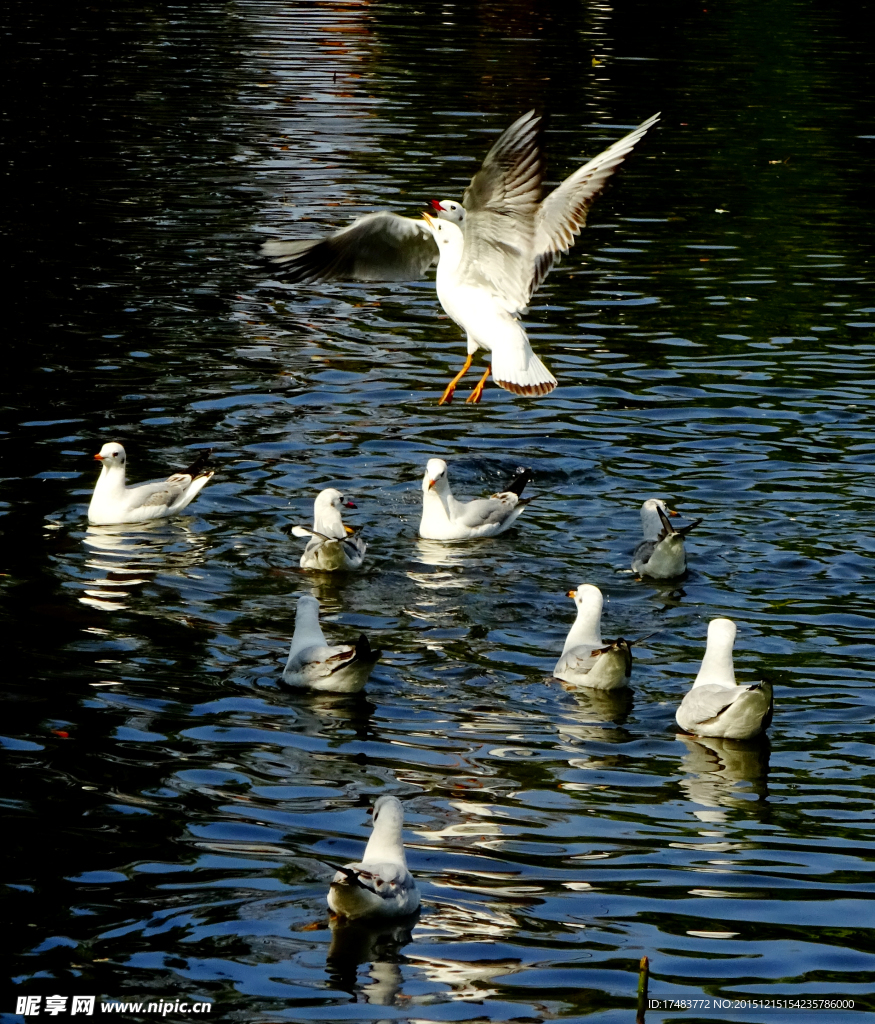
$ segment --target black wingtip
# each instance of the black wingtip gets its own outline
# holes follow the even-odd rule
[[[685,536],[702,522],[702,518],[695,520],[690,523],[678,528],[674,528],[674,532],[682,536]]]
[[[192,464],[180,472],[189,475],[194,479],[201,475],[206,471],[209,459],[214,449],[209,447],[200,451]]]
[[[529,468],[523,467],[517,467],[516,474],[509,484],[504,488],[504,492],[514,493],[520,498],[525,487],[533,478],[533,473]]]
[[[376,662],[382,655],[382,650],[372,648],[368,639],[364,634],[360,634],[354,645],[357,658],[363,661],[371,661]]]

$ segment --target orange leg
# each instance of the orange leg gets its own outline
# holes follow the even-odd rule
[[[469,354],[463,367],[459,373],[454,377],[445,390],[439,402],[439,405],[448,404],[452,401],[453,396],[456,386],[460,380],[468,371],[472,363],[473,356]]]
[[[491,363],[487,368],[481,379],[466,400],[466,403],[479,403],[481,399],[482,393],[487,380],[491,372]]]

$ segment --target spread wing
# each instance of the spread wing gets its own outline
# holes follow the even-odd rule
[[[585,224],[588,210],[611,176],[645,134],[660,119],[657,113],[584,165],[563,181],[540,205],[536,221],[534,273],[531,284],[531,293],[536,290],[561,254],[567,253]]]
[[[282,276],[295,283],[311,283],[338,280],[383,281],[413,280],[422,277],[429,266],[438,259],[437,247],[431,234],[421,221],[388,212],[379,212],[360,217],[348,226],[320,239],[265,242],[260,252],[284,268]]]
[[[541,118],[531,110],[509,127],[490,150],[463,196],[465,246],[458,272],[460,282],[488,289],[498,298],[509,312],[517,312],[525,306],[529,294],[535,232],[535,217],[540,197],[544,168],[540,144]]]

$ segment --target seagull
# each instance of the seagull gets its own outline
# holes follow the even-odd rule
[[[328,646],[319,623],[319,601],[310,595],[302,595],[298,601],[294,633],[287,662],[283,672],[283,680],[287,685],[340,693],[357,693],[363,688],[383,651],[372,649],[367,638],[362,633],[354,645]]]
[[[126,486],[126,456],[124,447],[115,441],[103,445],[94,458],[102,463],[101,472],[96,484],[88,510],[88,521],[93,525],[110,525],[135,523],[177,515],[193,500],[214,474],[214,470],[205,468],[212,449],[203,449],[189,467],[166,478],[130,486]]]
[[[728,618],[715,618],[708,625],[706,652],[698,674],[691,689],[685,696],[676,713],[676,722],[686,732],[703,736],[744,740],[757,736],[771,725],[773,710],[773,686],[768,682],[740,685],[736,684],[732,654],[736,631],[735,623]]]
[[[630,680],[632,664],[631,643],[621,637],[606,644],[602,641],[600,630],[603,597],[599,588],[590,584],[580,584],[576,590],[568,591],[567,596],[573,598],[577,607],[577,617],[569,632],[560,658],[553,671],[553,676],[570,683],[602,690],[613,690],[626,686]]]
[[[558,385],[555,378],[534,353],[519,319],[531,297],[562,253],[567,253],[585,223],[588,210],[612,173],[659,118],[656,114],[572,174],[541,202],[544,167],[540,146],[541,118],[532,110],[510,125],[492,148],[463,196],[464,217],[461,224],[452,219],[439,220],[426,213],[422,214],[438,246],[437,292],[442,307],[467,334],[467,359],[462,369],[445,389],[439,404],[451,402],[458,381],[466,374],[478,349],[491,352],[492,363],[466,401],[478,403],[490,371],[497,385],[518,395],[546,395]]]
[[[557,387],[556,379],[534,354],[518,318],[556,261],[569,250],[586,221],[587,212],[606,182],[660,116],[656,114],[574,172],[541,202],[544,167],[540,144],[541,118],[532,110],[508,127],[491,149],[464,194],[462,205],[451,200],[429,201],[437,217],[424,213],[425,224],[390,212],[368,214],[323,239],[266,242],[261,252],[284,266],[284,274],[298,284],[334,280],[407,280],[420,277],[438,259],[438,295],[444,309],[468,334],[468,358],[463,369],[446,388],[439,404],[450,403],[457,383],[467,371],[478,348],[492,352],[494,378],[501,387],[521,395],[545,395]],[[478,402],[490,370],[466,401]]]
[[[668,579],[682,575],[686,569],[684,539],[689,532],[702,522],[700,518],[681,528],[674,527],[668,517],[678,515],[676,511],[668,509],[664,501],[660,499],[648,499],[642,505],[640,514],[644,539],[636,548],[633,554],[632,570],[640,575],[660,579]]]
[[[461,503],[452,494],[447,476],[448,466],[442,459],[430,459],[422,482],[423,508],[418,534],[424,539],[444,541],[461,540],[495,536],[509,529],[531,499],[522,499],[521,494],[527,482],[532,479],[531,470],[518,466],[514,478],[503,491],[486,498]]]
[[[357,218],[349,225],[321,238],[286,241],[268,241],[261,246],[261,253],[282,267],[282,276],[293,283],[306,284],[342,280],[369,281],[407,281],[421,278],[438,259],[438,249],[430,231],[420,218],[410,218],[388,211],[379,211]],[[431,200],[430,204],[440,218],[460,223],[465,215],[462,205],[451,200]]]
[[[341,507],[357,508],[353,501],[346,501],[340,491],[331,488],[320,491],[314,502],[314,524],[312,529],[301,526],[293,526],[291,532],[294,536],[310,538],[300,560],[300,567],[327,571],[356,569],[361,566],[367,546],[358,533],[342,523]]]
[[[420,907],[420,895],[415,880],[408,870],[402,839],[403,810],[401,802],[393,795],[384,795],[377,800],[373,809],[373,830],[361,861],[350,863],[339,869],[332,880],[327,899],[329,908],[334,914],[348,918],[358,918],[367,916],[398,917],[414,913]]]

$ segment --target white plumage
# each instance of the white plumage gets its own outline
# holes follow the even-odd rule
[[[424,218],[438,245],[437,293],[444,310],[467,334],[467,359],[462,370],[446,388],[440,404],[451,401],[456,386],[479,349],[491,353],[491,373],[497,385],[516,394],[532,396],[548,394],[558,382],[533,351],[519,319],[531,297],[561,254],[567,252],[585,223],[588,209],[612,173],[659,117],[655,115],[572,174],[541,203],[544,163],[540,148],[541,119],[531,110],[508,128],[492,148],[463,196],[464,219],[437,220],[424,213]],[[478,403],[490,371],[489,367],[466,401]]]
[[[308,537],[309,541],[300,559],[301,567],[326,571],[351,570],[361,566],[367,547],[361,536],[342,522],[341,507],[355,508],[354,502],[345,500],[340,491],[330,488],[320,492],[314,503],[314,524],[312,529],[301,526],[292,527],[292,534],[299,537]]]
[[[641,507],[641,523],[644,540],[635,548],[631,569],[641,575],[661,579],[668,579],[682,575],[686,569],[686,559],[684,541],[687,534],[700,523],[701,519],[679,528],[673,526],[668,516],[676,516],[677,512],[667,509],[665,502],[660,499],[647,499]]]
[[[630,642],[622,638],[603,644],[600,631],[603,600],[602,592],[592,584],[580,584],[577,589],[568,592],[568,596],[574,599],[577,609],[577,615],[565,642],[562,653],[553,671],[553,676],[572,684],[603,690],[618,689],[627,685],[631,676],[632,659]]]
[[[759,735],[771,723],[773,704],[773,688],[767,681],[744,686],[736,684],[732,653],[736,632],[735,623],[726,618],[715,618],[709,623],[706,650],[699,672],[690,691],[686,694],[676,713],[676,721],[683,730],[696,735],[743,740]]]
[[[302,595],[298,601],[294,632],[286,665],[283,674],[283,681],[291,686],[341,693],[356,693],[363,688],[383,651],[371,649],[368,639],[362,633],[354,645],[329,646],[319,623],[319,601],[312,596]]]
[[[369,916],[397,917],[414,913],[420,907],[420,895],[414,879],[408,870],[402,838],[403,810],[400,800],[390,795],[384,795],[375,802],[373,830],[361,861],[347,864],[335,874],[327,898],[328,906],[335,914],[350,918]]]
[[[164,479],[155,480],[131,486],[126,485],[126,456],[124,447],[115,441],[104,445],[94,459],[101,461],[101,471],[89,505],[88,518],[92,525],[111,525],[142,522],[177,515],[193,500],[214,474],[213,470],[204,468],[212,449],[202,451],[191,466]]]
[[[522,499],[520,495],[532,474],[521,466],[506,489],[487,498],[461,502],[454,497],[449,485],[447,464],[441,459],[430,459],[422,482],[423,506],[419,530],[421,537],[428,540],[449,541],[495,536],[509,529],[531,499]]]

